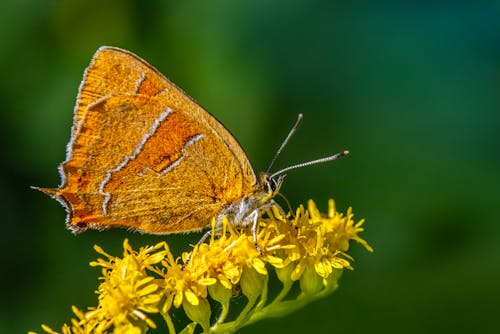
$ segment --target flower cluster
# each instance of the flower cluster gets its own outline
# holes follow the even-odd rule
[[[371,251],[371,247],[358,234],[363,231],[363,219],[355,223],[350,207],[345,215],[336,211],[333,200],[329,200],[327,215],[320,213],[313,201],[309,201],[307,209],[300,205],[295,214],[290,213],[285,217],[275,208],[269,209],[264,217],[260,217],[256,245],[250,227],[236,227],[224,218],[222,229],[217,231],[213,222],[211,236],[208,241],[196,245],[191,252],[175,258],[165,242],[135,251],[125,239],[123,257],[114,257],[95,245],[96,251],[104,257],[90,264],[102,270],[101,283],[97,291],[98,305],[85,311],[72,307],[76,317],[62,327],[61,333],[144,333],[149,329],[156,328],[159,319],[163,319],[170,333],[178,333],[170,314],[177,309],[182,309],[191,321],[181,333],[194,333],[197,327],[205,333],[229,333],[263,318],[284,315],[334,291],[343,268],[351,269],[352,258],[346,253],[352,239]],[[231,302],[241,295],[246,296],[246,306],[235,314],[230,313]],[[270,277],[277,277],[282,287],[280,291],[268,291]],[[58,333],[43,324],[42,329],[48,333]],[[290,292],[295,285],[300,293],[290,296]],[[212,314],[212,310],[219,310],[217,315]],[[270,275],[270,271],[274,271],[276,275]]]

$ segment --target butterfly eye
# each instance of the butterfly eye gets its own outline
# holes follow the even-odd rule
[[[265,184],[266,186],[266,191],[270,193],[274,194],[279,191],[280,188],[282,183],[285,176],[286,175],[280,175],[276,178],[272,178],[268,177],[267,176]]]
[[[274,193],[274,192],[276,188],[276,181],[273,179],[269,179],[267,185],[266,183],[267,189],[267,191],[270,193]]]

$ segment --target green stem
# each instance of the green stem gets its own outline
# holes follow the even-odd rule
[[[256,302],[257,298],[254,299],[249,301],[237,318],[232,322],[234,327],[237,328],[239,328],[240,324],[244,322],[248,318],[248,314],[252,309]]]
[[[337,289],[338,285],[333,285],[327,286],[315,295],[309,295],[309,296],[302,294],[297,297],[297,299],[288,301],[276,301],[281,294],[275,299],[272,303],[258,311],[253,313],[245,324],[248,325],[264,318],[274,317],[278,317],[292,312],[301,308],[307,304],[313,301],[324,297],[328,295]],[[281,291],[285,291],[286,287]],[[287,288],[290,289],[291,285]]]
[[[245,324],[247,319],[252,316],[248,314],[252,309],[256,302],[257,298],[252,299],[254,300],[249,300],[242,311],[237,318],[233,321],[222,324],[220,324],[211,330],[212,333],[234,333],[237,329],[241,328]]]
[[[174,325],[171,318],[168,313],[165,313],[161,312],[162,315],[167,325],[169,332],[169,334],[176,334],[175,326]]]
[[[229,300],[225,301],[227,302],[221,303],[222,309],[220,314],[217,320],[213,326],[211,327],[210,332],[217,332],[219,326],[223,323],[227,316],[229,311],[230,304]]]
[[[266,275],[263,289],[259,299],[259,301],[255,308],[254,312],[259,310],[263,308],[265,305],[267,301],[268,292],[268,288],[269,276]]]
[[[287,281],[287,282],[283,284],[283,287],[279,294],[275,297],[275,299],[266,307],[272,307],[272,306],[277,304],[282,301],[282,299],[286,297],[288,294],[293,285],[293,281]]]

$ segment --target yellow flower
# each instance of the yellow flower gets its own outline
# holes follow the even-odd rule
[[[61,328],[62,334],[89,333],[143,333],[157,326],[149,316],[158,313],[162,315],[170,332],[177,332],[170,316],[172,306],[182,308],[192,322],[183,329],[187,332],[193,332],[199,324],[204,332],[217,333],[233,332],[242,327],[263,318],[286,314],[303,306],[307,303],[332,292],[337,288],[340,275],[344,268],[351,269],[352,258],[347,254],[350,240],[358,242],[368,250],[373,250],[358,234],[363,231],[363,220],[354,222],[351,207],[345,215],[336,211],[334,201],[329,200],[327,214],[321,214],[313,201],[308,202],[307,209],[300,205],[295,214],[289,213],[285,216],[275,208],[270,209],[259,220],[258,233],[255,241],[250,226],[235,226],[224,217],[221,228],[216,229],[213,219],[211,237],[206,241],[195,246],[192,251],[177,258],[172,254],[165,242],[134,251],[126,239],[123,245],[124,251],[122,257],[111,256],[95,245],[96,251],[105,257],[90,263],[102,270],[101,282],[97,290],[98,304],[84,312],[74,307],[75,318]],[[233,297],[241,293],[246,297],[247,304],[226,322]],[[271,293],[273,300],[268,301],[268,290],[275,276],[282,284],[281,290]],[[292,286],[298,284],[301,292],[293,298],[289,296]],[[42,328],[47,333],[57,333],[45,324]],[[211,315],[214,310],[220,311],[216,316]],[[218,302],[217,308],[211,309]]]
[[[196,246],[189,262],[192,265],[183,266],[170,254],[162,261],[162,265],[166,270],[162,271],[164,282],[164,293],[166,297],[166,301],[162,310],[163,313],[167,313],[172,304],[177,308],[187,301],[192,305],[197,306],[200,302],[200,298],[206,298],[207,294],[207,286],[217,283],[215,279],[209,277],[207,273],[207,264],[200,260],[195,255],[199,247],[205,248],[207,244],[201,244],[200,246]],[[189,257],[185,253],[184,257]]]
[[[94,319],[99,322],[98,331],[104,331],[113,326],[115,332],[133,332],[137,322],[143,322],[150,327],[156,327],[154,322],[146,314],[159,312],[158,305],[162,297],[158,280],[148,274],[147,270],[162,260],[169,252],[166,243],[162,242],[153,247],[143,247],[137,252],[132,249],[126,239],[123,245],[124,249],[123,258],[114,257],[104,252],[100,247],[96,246],[96,250],[108,259],[99,259],[90,265],[102,267],[102,277],[103,281],[98,288],[99,304],[96,309],[88,311],[85,315],[86,319]]]
[[[88,319],[84,313],[76,307],[74,305],[72,308],[73,312],[77,318],[73,318],[71,321],[71,326],[64,324],[62,328],[60,333],[64,334],[76,334],[99,333],[105,333],[98,330],[99,326],[99,322],[95,319]],[[60,332],[58,332],[45,325],[42,325],[42,329],[46,332],[52,334],[56,334]]]
[[[279,231],[278,235],[283,237],[283,245],[278,252],[283,258],[283,264],[288,265],[292,264],[296,265],[290,273],[290,279],[299,280],[308,266],[313,266],[317,274],[325,279],[335,271],[345,268],[352,269],[349,261],[351,258],[344,252],[348,250],[349,241],[354,240],[363,245],[368,250],[372,252],[372,248],[357,234],[363,231],[362,226],[364,219],[354,224],[352,210],[349,208],[346,216],[335,210],[334,200],[329,200],[328,215],[321,214],[313,201],[309,201],[307,211],[302,205],[297,209],[295,217],[287,223],[278,210],[272,210],[271,217],[279,217],[266,220],[266,228]]]

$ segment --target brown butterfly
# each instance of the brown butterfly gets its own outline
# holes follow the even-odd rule
[[[255,227],[259,212],[275,204],[272,200],[279,190],[286,170],[333,160],[349,152],[345,151],[332,156],[289,167],[273,174],[266,173],[256,176],[243,149],[224,126],[148,63],[130,52],[112,47],[102,47],[97,50],[84,74],[77,98],[71,139],[67,147],[67,158],[59,167],[62,183],[58,189],[36,188],[58,200],[67,210],[67,227],[76,234],[89,228],[100,229],[117,226],[154,234],[165,234],[200,230],[209,225],[212,217],[226,216],[236,224],[247,224],[253,221]],[[299,125],[303,115],[299,116],[296,124],[278,151],[279,154]]]

